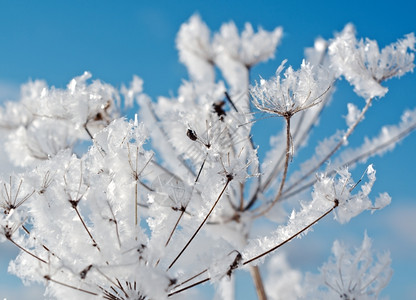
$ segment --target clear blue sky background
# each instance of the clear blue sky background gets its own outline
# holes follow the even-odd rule
[[[144,79],[145,92],[154,98],[160,95],[175,94],[182,78],[186,78],[186,69],[179,63],[174,41],[178,28],[196,11],[214,32],[224,23],[233,20],[241,29],[246,21],[270,30],[279,25],[284,26],[284,37],[274,60],[254,68],[252,78],[257,78],[260,73],[265,79],[272,75],[282,60],[286,58],[296,67],[300,64],[305,47],[311,47],[316,37],[330,38],[348,22],[355,23],[359,36],[375,39],[383,46],[403,37],[407,33],[416,31],[416,5],[410,0],[382,1],[298,1],[294,0],[280,1],[221,1],[217,0],[205,1],[73,1],[10,1],[0,0],[0,101],[17,97],[19,85],[30,79],[44,79],[51,85],[64,88],[69,80],[87,70],[92,72],[93,76],[116,86],[129,83],[134,73]],[[393,196],[393,205],[371,216],[367,214],[352,220],[347,226],[339,226],[331,220],[326,220],[317,226],[314,232],[303,239],[292,243],[286,248],[290,250],[289,260],[297,267],[305,263],[308,270],[313,271],[326,260],[334,239],[341,235],[347,240],[357,244],[361,241],[365,228],[377,248],[391,251],[395,274],[384,295],[389,295],[393,299],[416,299],[416,199],[414,187],[416,183],[416,134],[412,134],[396,151],[372,160],[378,172],[377,191],[387,191]],[[401,112],[406,108],[416,107],[416,74],[408,74],[400,80],[396,79],[386,83],[390,90],[386,97],[374,104],[371,112],[366,118],[366,125],[358,129],[351,142],[359,142],[365,134],[376,134],[380,125],[398,122]],[[330,112],[323,115],[317,138],[345,127],[345,120],[341,116],[346,114],[346,102],[363,103],[351,91],[349,85],[344,82],[339,85]],[[15,254],[10,246],[2,244],[0,250],[0,297],[11,299],[35,299],[39,291],[29,288],[21,289],[19,281],[6,273],[7,261]],[[254,299],[253,291],[247,291],[240,286],[237,294],[239,299]],[[259,141],[267,141],[265,134]]]

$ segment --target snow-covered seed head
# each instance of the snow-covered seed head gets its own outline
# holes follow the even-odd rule
[[[303,61],[300,69],[296,71],[290,66],[285,70],[283,80],[280,75],[283,70],[286,61],[285,59],[276,71],[276,76],[268,80],[261,79],[260,82],[250,88],[250,94],[254,104],[259,110],[285,117],[289,117],[298,112],[307,109],[320,103],[325,95],[329,90],[331,86],[331,79],[326,72]]]

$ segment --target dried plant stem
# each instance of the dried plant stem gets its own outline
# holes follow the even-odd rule
[[[359,116],[352,126],[350,126],[346,133],[345,133],[341,139],[337,144],[332,150],[332,151],[325,156],[318,164],[307,172],[298,180],[293,184],[286,189],[285,192],[287,192],[291,190],[295,187],[299,185],[299,183],[303,181],[307,178],[317,170],[333,155],[337,152],[348,138],[353,132],[358,124],[363,120],[365,114],[368,110],[372,104],[373,98],[369,98],[367,101],[365,106],[361,112]]]
[[[291,142],[290,125],[290,121],[291,115],[285,117],[286,123],[286,152],[284,166],[283,174],[278,193],[271,203],[269,203],[267,207],[262,211],[254,217],[258,217],[262,216],[268,212],[269,212],[272,207],[278,202],[281,197],[287,176],[288,169],[290,157]]]
[[[290,241],[307,230],[329,214],[338,207],[339,203],[339,202],[336,198],[334,201],[334,205],[319,217],[302,229],[300,230],[290,237],[276,246],[242,263],[241,266],[247,265],[248,264],[274,251]],[[208,277],[195,283],[191,285],[171,293],[167,296],[171,296],[179,293],[201,284],[206,282],[210,280],[212,278]],[[206,272],[206,270],[203,271],[194,276],[177,286],[183,285],[185,283],[189,281]]]
[[[76,212],[84,228],[88,234],[93,243],[93,246],[95,246],[99,252],[100,250],[101,252],[100,248],[95,240],[92,235],[85,223],[77,207],[74,207],[74,209]]]
[[[331,97],[326,97],[319,109],[316,113],[313,118],[309,123],[306,129],[304,129],[302,134],[299,138],[299,132],[301,127],[304,122],[306,111],[302,111],[300,118],[295,129],[292,134],[294,146],[295,151],[306,138],[313,127],[316,123],[323,110],[325,107],[325,105],[330,98]],[[284,153],[282,153],[280,158],[277,161],[273,170],[266,180],[264,180],[264,184],[261,186],[260,191],[263,191],[268,188],[271,183],[272,183],[274,178],[280,173],[281,169],[281,165],[284,157]]]
[[[169,270],[176,262],[186,249],[195,237],[199,232],[208,219],[215,207],[221,198],[226,189],[232,178],[227,178],[227,180],[223,188],[213,205],[208,213],[202,222],[192,236],[187,243],[176,257],[169,266],[167,270]]]
[[[47,275],[43,277],[48,281],[61,285],[65,287],[73,289],[84,293],[96,296],[99,296],[99,294],[89,291],[67,284],[63,282],[58,281],[51,278],[51,277]]]
[[[136,179],[135,184],[135,226],[139,225],[138,224],[138,182]]]
[[[180,215],[177,220],[172,231],[171,232],[165,244],[165,248],[168,245],[178,225],[185,212],[185,208],[183,208]]]
[[[21,250],[35,258],[41,262],[47,264],[47,262],[36,255],[32,253],[18,244],[10,238],[8,238],[8,240]]]
[[[258,266],[250,266],[250,272],[254,282],[256,289],[257,295],[259,300],[267,300],[267,298],[264,287],[260,272]]]
[[[107,203],[109,207],[110,211],[112,215],[112,219],[110,219],[110,222],[113,222],[115,225],[116,233],[119,246],[121,249],[121,241],[118,227],[118,223],[116,219],[115,215],[111,206],[108,200],[107,199]]]
[[[175,285],[173,289],[177,288],[185,284],[194,279],[207,272],[209,270],[207,269],[204,270],[195,275],[180,283],[176,285]]]
[[[181,208],[181,213],[176,222],[174,227],[171,232],[166,243],[165,242],[165,247],[168,245],[172,237],[178,226],[178,225],[182,218],[186,210],[186,206],[182,207]],[[206,161],[207,155],[201,165],[201,166],[194,182],[196,184],[198,181],[204,167]],[[194,184],[192,190],[191,195],[195,186]]]
[[[293,239],[314,225],[319,221],[330,213],[337,207],[339,203],[338,200],[335,200],[334,206],[327,211],[322,215],[311,223],[287,239],[276,246],[252,258],[244,262],[243,261],[243,265],[249,264],[250,263],[274,251]]]
[[[94,141],[94,138],[92,134],[88,128],[87,125],[87,123],[85,123],[84,126],[84,128],[91,140]]]
[[[52,255],[58,258],[59,260],[60,258],[47,247],[42,243],[41,242],[42,247]],[[29,236],[32,234],[30,232],[23,224],[22,227],[26,234]],[[34,240],[36,240],[36,237],[33,237]]]
[[[182,292],[191,288],[197,286],[210,280],[210,277],[208,277],[191,285],[181,289],[174,292],[169,293],[168,296],[169,297]]]
[[[402,132],[383,143],[359,155],[344,163],[342,167],[350,166],[361,160],[365,159],[369,157],[378,153],[378,152],[383,150],[389,146],[401,140],[413,131],[416,130],[416,123],[411,126]],[[287,190],[283,192],[283,198],[289,198],[306,189],[313,185],[318,179],[315,179],[301,186],[289,193],[287,193]],[[337,171],[333,170],[326,173],[329,177]]]
[[[135,224],[137,227],[138,223],[138,180],[139,174],[137,174],[138,162],[138,158],[139,150],[137,146],[136,149],[136,170],[135,193]]]

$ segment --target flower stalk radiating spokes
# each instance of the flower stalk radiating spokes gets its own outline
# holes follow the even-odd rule
[[[266,81],[263,79],[250,89],[250,94],[253,100],[254,105],[260,110],[269,113],[288,118],[299,112],[310,108],[318,104],[322,101],[322,97],[328,92],[332,85],[330,76],[323,70],[317,70],[318,67],[314,67],[309,63],[303,61],[299,70],[294,71],[292,67],[288,67],[283,75],[283,79],[280,77],[284,67],[286,60],[284,60],[276,72],[276,77]]]

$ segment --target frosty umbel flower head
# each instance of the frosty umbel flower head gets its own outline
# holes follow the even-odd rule
[[[332,249],[333,255],[320,269],[321,274],[317,275],[308,274],[306,278],[306,290],[310,289],[309,296],[313,295],[313,299],[334,299],[353,300],[351,299],[363,300],[378,299],[381,291],[388,283],[392,275],[391,262],[390,256],[388,252],[376,254],[376,260],[374,259],[371,247],[371,241],[366,233],[361,246],[352,252],[342,243],[335,241]],[[311,290],[315,290],[315,295]]]
[[[280,74],[283,71],[286,60],[285,59],[276,71],[276,76],[268,80],[261,79],[255,86],[251,87],[250,92],[254,104],[259,110],[270,113],[279,115],[287,118],[298,112],[309,108],[321,102],[322,98],[329,89],[331,85],[330,78],[324,70],[313,66],[309,63],[303,61],[300,69],[296,71],[290,66],[286,69],[282,79]]]
[[[273,57],[282,35],[283,31],[282,27],[276,27],[273,31],[269,32],[259,27],[258,32],[254,32],[252,25],[246,22],[245,27],[240,36],[237,28],[233,21],[221,26],[220,32],[215,35],[214,40],[214,47],[217,54],[225,54],[249,68],[260,62],[265,61]]]
[[[334,39],[329,47],[329,53],[333,69],[337,72],[338,76],[343,75],[354,87],[354,91],[360,96],[365,98],[382,97],[387,93],[388,89],[380,84],[381,82],[394,77],[399,77],[414,69],[414,55],[416,39],[413,33],[406,35],[404,39],[398,41],[387,46],[380,51],[379,47],[376,41],[368,39],[358,41],[355,36],[355,27],[351,24],[347,24],[341,33]]]

